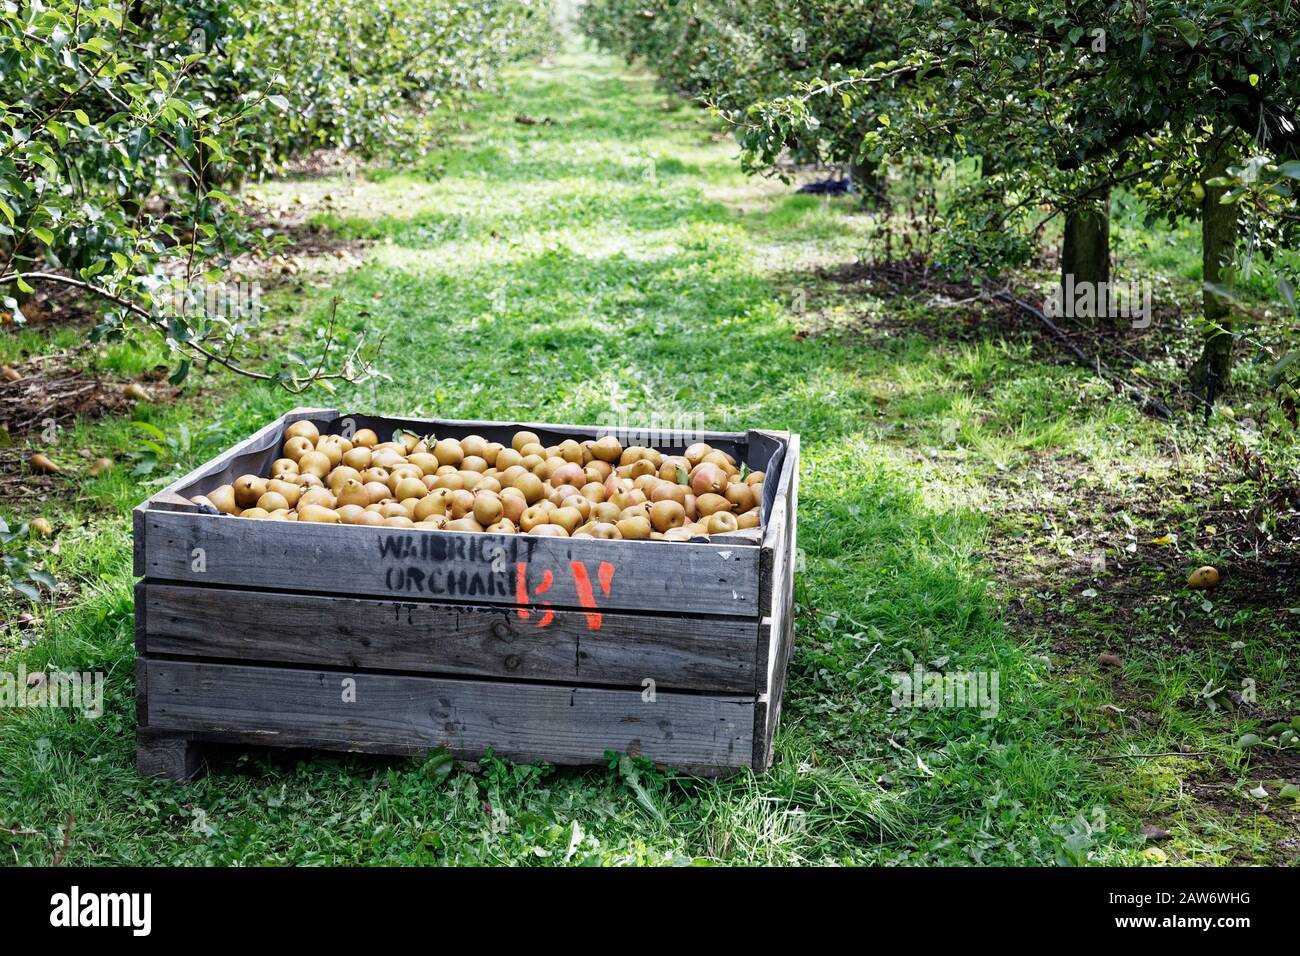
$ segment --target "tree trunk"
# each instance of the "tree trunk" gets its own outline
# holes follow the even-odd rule
[[[849,171],[852,188],[864,204],[873,207],[884,208],[888,206],[888,197],[887,180],[879,164],[869,161],[864,163],[850,163]]]
[[[1066,213],[1061,259],[1061,276],[1063,288],[1067,290],[1079,288],[1081,283],[1092,283],[1093,295],[1099,295],[1101,283],[1109,284],[1110,274],[1109,245],[1109,210],[1110,192],[1107,188],[1101,195],[1096,207],[1083,207]]]
[[[981,190],[984,196],[988,199],[997,201],[1004,204],[1005,200],[1002,183],[990,182],[991,178],[1001,172],[996,156],[990,152],[984,152],[979,155]]]
[[[1193,366],[1191,376],[1194,393],[1210,407],[1230,383],[1233,341],[1230,304],[1210,286],[1231,287],[1233,279],[1233,256],[1236,250],[1236,205],[1224,205],[1219,200],[1228,187],[1207,185],[1202,202],[1203,313],[1207,325],[1201,356]],[[1210,154],[1208,144],[1202,151],[1202,180],[1225,176],[1231,157],[1231,150],[1224,144]]]

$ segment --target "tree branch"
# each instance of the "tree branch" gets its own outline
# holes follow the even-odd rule
[[[215,363],[238,375],[259,381],[276,382],[294,394],[300,393],[318,381],[335,380],[353,381],[349,368],[364,344],[364,334],[349,354],[341,371],[323,373],[324,363],[333,344],[335,318],[338,304],[337,297],[333,301],[325,351],[315,371],[305,378],[292,376],[292,386],[286,385],[280,377],[246,368],[229,356],[220,354],[195,341],[176,343],[182,350],[188,349],[205,359]],[[170,333],[165,323],[138,303],[93,283],[70,276],[44,272],[16,273],[0,275],[0,286],[20,279],[44,281],[77,288],[113,303],[140,319],[165,338]],[[371,364],[364,361],[361,372],[370,372]]]

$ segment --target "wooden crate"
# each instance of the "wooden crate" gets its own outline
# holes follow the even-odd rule
[[[599,437],[610,430],[579,426],[343,417],[335,410],[301,409],[286,415],[134,509],[136,599],[138,770],[143,774],[187,781],[200,770],[203,744],[261,745],[390,754],[417,754],[442,746],[466,760],[491,752],[508,760],[600,764],[607,751],[634,753],[700,775],[769,767],[791,643],[799,436],[774,432],[659,434],[654,446],[680,452],[689,441],[705,441],[766,472],[761,531],[694,542],[575,539],[246,520],[200,513],[187,499],[245,473],[266,474],[290,422],[308,418],[324,433],[371,427],[383,437],[400,428],[443,437],[476,434],[505,443],[521,427],[540,433],[544,443]]]

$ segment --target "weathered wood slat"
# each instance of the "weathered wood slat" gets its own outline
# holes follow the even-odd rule
[[[761,616],[758,655],[759,691],[765,691],[770,682],[771,666],[775,658],[770,652],[772,645],[764,640],[770,636],[767,619],[773,615],[780,602],[780,590],[785,577],[786,565],[794,560],[796,548],[794,539],[795,493],[797,488],[798,452],[798,436],[792,436],[784,457],[781,473],[775,478],[775,497],[768,525],[764,531],[763,542],[759,557],[760,571],[759,606]]]
[[[798,467],[799,437],[793,435],[787,452],[792,463],[788,495],[788,538],[786,546],[787,564],[784,574],[785,579],[779,603],[774,603],[773,610],[784,616],[777,645],[779,649],[773,668],[768,690],[768,726],[764,736],[767,743],[768,752],[764,766],[770,765],[772,744],[780,719],[789,664],[794,648],[794,601],[795,575],[798,558],[797,527],[797,503],[799,483]]]
[[[777,593],[772,616],[764,619],[759,639],[770,647],[766,689],[760,693],[761,714],[756,712],[755,740],[762,747],[761,751],[756,749],[755,769],[764,769],[770,765],[772,758],[772,742],[779,723],[789,660],[791,655],[794,637],[793,594],[793,556],[783,564],[781,585]]]
[[[507,422],[478,420],[401,418],[358,415],[336,416],[341,423],[350,420],[355,428],[372,427],[385,439],[394,428],[406,429],[420,435],[456,435],[479,434],[491,440],[493,435],[504,435],[507,439],[520,429],[534,432],[544,439],[571,437],[581,440],[598,438],[606,435],[627,436],[619,439],[625,444],[649,443],[671,447],[683,447],[697,442],[742,444],[751,433],[659,428],[650,423],[642,427],[622,425],[582,425],[528,422]]]
[[[506,759],[571,764],[601,763],[606,751],[638,753],[654,761],[686,768],[721,770],[748,765],[752,748],[753,698],[662,693],[647,701],[640,691],[278,668],[149,659],[147,663],[149,726],[153,733],[187,738],[385,753],[420,753],[442,745],[464,760],[481,756],[488,750]]]
[[[765,693],[770,681],[770,667],[773,659],[770,638],[770,620],[777,601],[786,557],[787,517],[786,498],[779,495],[775,503],[780,506],[773,515],[769,527],[769,532],[774,538],[772,545],[764,545],[760,555],[760,568],[761,582],[759,599],[761,614],[756,652],[757,685],[759,693]]]
[[[291,411],[263,427],[247,438],[239,442],[215,458],[196,468],[153,496],[147,504],[157,506],[160,500],[177,496],[196,481],[206,476],[218,474],[230,464],[242,456],[265,447],[278,446],[280,436],[288,425],[299,420],[328,420],[338,417],[338,410],[318,408],[299,408]]]
[[[300,408],[285,414],[213,459],[196,468],[135,508],[132,514],[134,539],[133,572],[137,577],[145,574],[142,562],[143,521],[146,514],[153,512],[171,512],[194,513],[196,509],[189,499],[192,495],[208,491],[248,470],[263,470],[247,468],[240,460],[260,455],[268,466],[272,460],[284,429],[293,421],[337,417],[337,410]]]
[[[758,626],[754,620],[588,612],[529,609],[525,620],[514,607],[374,600],[280,592],[143,583],[137,595],[137,614],[143,629],[139,649],[144,654],[223,659],[524,680],[570,681],[639,688],[649,679],[657,688],[755,693],[754,648]]]
[[[148,695],[147,680],[147,674],[144,658],[138,651],[134,663],[136,719],[138,729],[144,729],[147,723],[147,713],[148,709],[147,702]],[[139,598],[139,592],[137,592],[137,601]]]
[[[794,577],[797,554],[798,435],[790,438],[774,504],[771,527],[772,545],[763,547],[762,566],[764,584],[760,601],[765,610],[759,627],[757,675],[759,690],[756,712],[754,768],[761,770],[770,766],[772,759],[772,743],[779,720],[787,668],[793,645],[793,611]]]
[[[571,609],[672,611],[688,614],[758,617],[759,548],[692,543],[555,538],[261,521],[179,512],[144,512],[137,527],[137,574],[158,580],[390,598],[422,598],[513,605],[522,603]]]

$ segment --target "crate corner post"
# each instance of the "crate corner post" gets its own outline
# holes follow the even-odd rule
[[[162,779],[182,783],[189,783],[201,776],[206,768],[201,746],[196,742],[186,737],[152,732],[143,726],[137,729],[136,754],[136,769],[141,776],[154,779]]]

